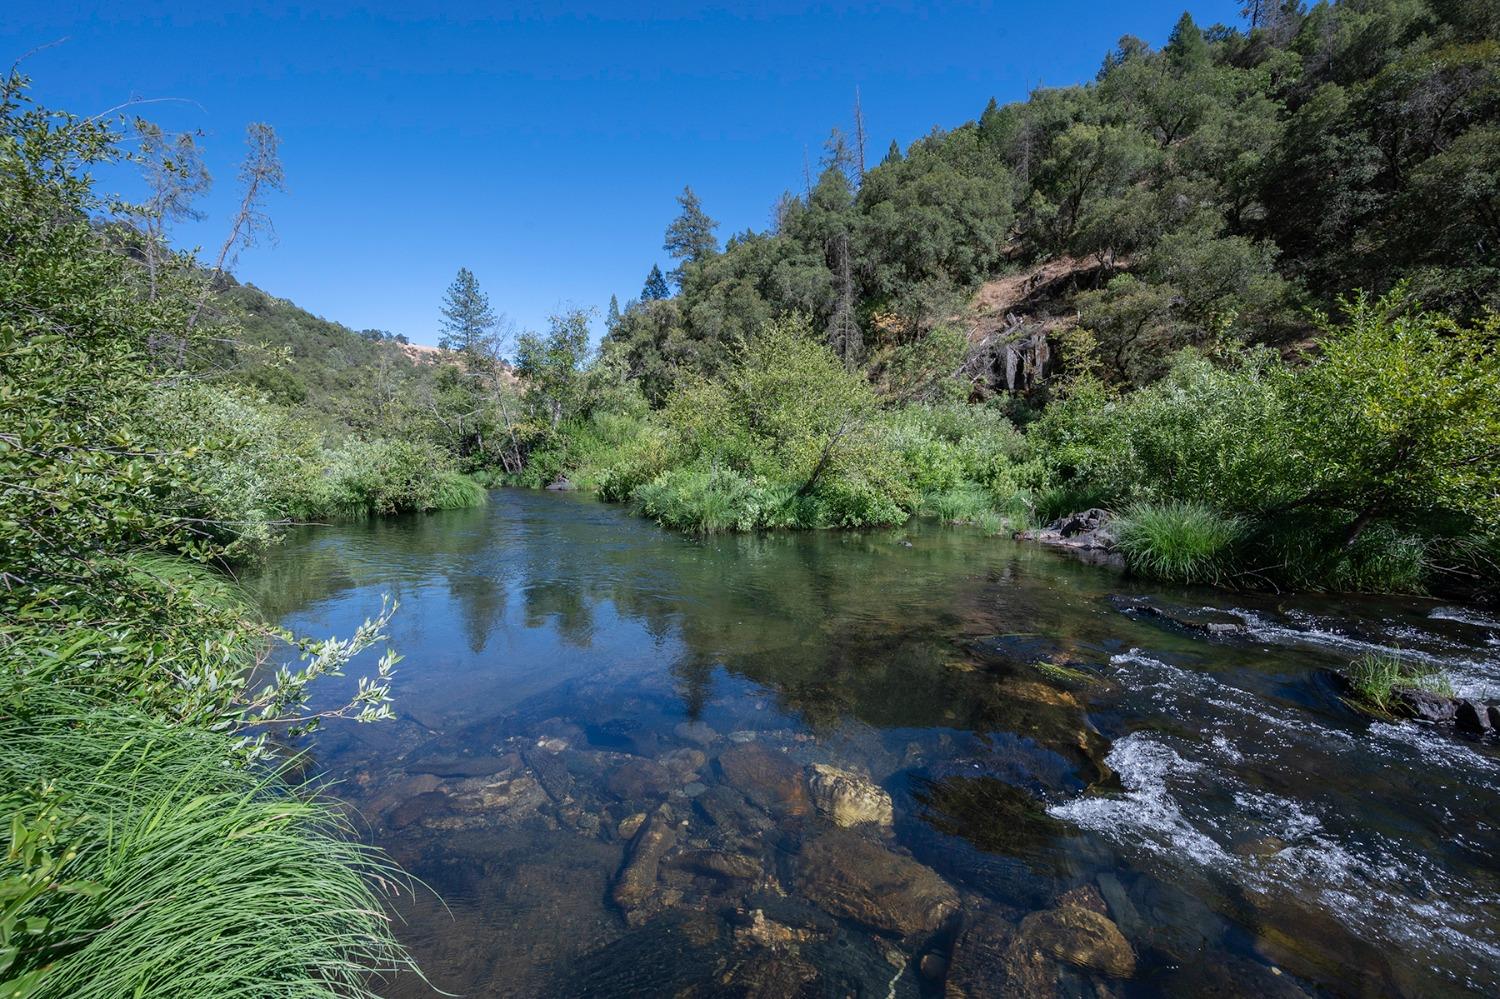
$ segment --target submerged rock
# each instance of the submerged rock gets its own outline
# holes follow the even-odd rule
[[[783,754],[774,751],[757,742],[734,745],[719,756],[718,765],[725,781],[750,799],[778,813],[800,817],[812,811],[801,769]]]
[[[676,843],[676,835],[668,821],[660,812],[649,818],[637,833],[629,848],[629,854],[611,893],[612,900],[624,911],[628,925],[639,925],[650,914],[644,910],[654,894],[662,857]]]
[[[884,931],[907,937],[934,933],[959,908],[957,892],[934,871],[911,858],[900,855],[847,829],[833,829],[804,845],[797,866],[798,887],[807,898],[830,913]]]
[[[710,726],[701,721],[693,721],[680,723],[673,728],[674,735],[686,742],[691,742],[701,746],[708,746],[719,739],[719,733]]]
[[[1092,886],[1064,893],[1056,907],[1027,915],[1017,927],[997,913],[983,913],[968,919],[955,942],[945,993],[946,999],[997,999],[1008,996],[1048,997],[1059,995],[1059,979],[1065,977],[1062,965],[1069,965],[1091,974],[1117,978],[1132,978],[1136,968],[1135,955],[1128,941],[1105,912],[1105,903]]]
[[[722,784],[707,788],[693,799],[696,807],[714,826],[726,831],[755,835],[771,827],[772,823],[768,816],[749,802],[737,791]]]
[[[627,801],[635,801],[645,799],[659,799],[666,796],[679,783],[667,769],[654,761],[640,758],[632,758],[615,766],[605,779],[605,787],[608,792],[620,799]]]
[[[865,823],[886,826],[893,824],[893,807],[890,795],[869,780],[851,772],[822,764],[814,764],[811,768],[809,783],[813,802],[818,812],[840,826],[847,827]]]
[[[731,880],[757,880],[762,873],[760,863],[754,858],[741,854],[709,849],[686,850],[673,858],[672,865],[700,874]]]
[[[1012,991],[1006,959],[1014,936],[1014,925],[995,913],[984,913],[976,916],[967,916],[962,930],[956,940],[948,969],[944,999],[994,999],[1020,993]]]
[[[1022,921],[1012,948],[1012,957],[1015,964],[1033,963],[1038,955],[1058,959],[1081,968],[1117,978],[1129,978],[1135,973],[1135,957],[1130,945],[1113,921],[1096,909],[1072,901],[1053,909],[1029,915]]]
[[[794,999],[818,994],[813,988],[818,978],[818,970],[810,962],[794,954],[763,950],[759,950],[752,953],[725,975],[721,987],[701,994],[705,996],[712,994],[732,996],[738,999]]]

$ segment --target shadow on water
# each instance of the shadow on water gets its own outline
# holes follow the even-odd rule
[[[1500,812],[1495,750],[1414,726],[1367,722],[1341,703],[1327,673],[1365,648],[1396,647],[1445,664],[1468,690],[1500,677],[1500,623],[1423,601],[1284,600],[1209,592],[1160,592],[1040,550],[923,523],[892,531],[683,538],[579,496],[499,491],[488,508],[297,531],[248,584],[272,615],[309,634],[347,633],[389,593],[400,601],[391,643],[406,656],[396,683],[398,721],[380,726],[333,725],[310,748],[378,843],[443,896],[405,902],[403,934],[438,987],[467,995],[1158,995],[1453,995],[1500,990],[1500,879],[1493,861]],[[418,981],[387,982],[391,996],[430,995]]]

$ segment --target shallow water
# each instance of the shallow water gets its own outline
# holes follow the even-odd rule
[[[370,836],[435,891],[400,903],[401,932],[438,988],[468,996],[785,995],[1045,995],[1456,995],[1500,992],[1500,771],[1496,749],[1411,724],[1373,723],[1346,708],[1328,671],[1368,649],[1396,647],[1446,666],[1464,693],[1500,692],[1500,620],[1437,601],[1280,598],[1150,587],[1040,549],[927,523],[884,531],[686,539],[583,497],[499,490],[485,509],[297,531],[251,583],[270,612],[304,634],[347,634],[389,594],[400,600],[391,642],[405,657],[395,684],[399,721],[371,726],[334,723],[310,747]],[[892,796],[895,822],[839,832],[809,800],[809,766],[826,763],[870,780]],[[673,843],[636,894],[621,895],[622,872],[655,828]],[[392,997],[434,994],[412,976],[383,984]],[[888,865],[892,875],[868,891],[848,884]]]

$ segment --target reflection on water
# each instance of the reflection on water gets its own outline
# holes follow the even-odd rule
[[[398,722],[376,726],[336,725],[319,734],[312,751],[379,843],[440,894],[404,904],[402,933],[438,987],[469,996],[634,995],[1456,995],[1500,990],[1496,750],[1407,724],[1369,723],[1344,706],[1326,672],[1363,648],[1395,646],[1449,666],[1470,693],[1500,686],[1500,623],[1474,610],[1417,601],[1274,600],[1206,592],[1158,592],[1042,551],[925,524],[898,531],[686,539],[577,496],[499,491],[487,509],[298,532],[250,584],[271,612],[304,633],[347,633],[389,593],[401,601],[391,640],[406,657],[396,684]],[[418,980],[395,980],[390,996],[432,995]]]

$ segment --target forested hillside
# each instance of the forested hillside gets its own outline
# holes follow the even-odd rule
[[[659,403],[687,372],[711,373],[769,317],[792,311],[804,312],[846,364],[878,366],[931,336],[932,363],[958,368],[942,328],[958,323],[980,283],[1004,273],[1021,277],[1007,337],[1022,342],[1040,326],[1086,329],[1103,374],[1113,384],[1140,385],[1155,379],[1176,347],[1212,342],[1283,343],[1310,333],[1307,307],[1333,308],[1338,296],[1359,289],[1379,296],[1404,280],[1413,299],[1463,319],[1500,303],[1500,51],[1496,6],[1478,1],[1354,0],[1340,3],[1256,5],[1249,29],[1199,26],[1185,13],[1160,51],[1133,37],[1123,38],[1089,85],[1035,91],[1027,101],[1001,106],[992,100],[975,121],[930,135],[867,166],[864,146],[835,129],[816,179],[777,202],[773,229],[732,235],[720,251],[709,218],[689,191],[666,248],[678,263],[676,296],[645,290],[610,333],[649,397]],[[971,367],[991,389],[997,371],[981,364]]]

